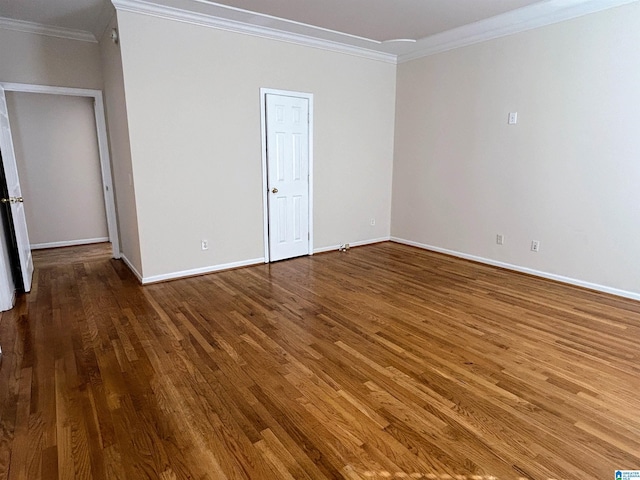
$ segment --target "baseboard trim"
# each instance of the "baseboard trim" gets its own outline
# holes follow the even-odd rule
[[[370,239],[361,241],[353,242],[345,242],[349,243],[350,247],[355,247],[379,243],[391,240],[392,239],[388,236],[382,237],[374,239]],[[342,244],[334,245],[323,247],[314,249],[313,253],[323,253],[331,251],[339,250]]]
[[[146,277],[142,277],[123,254],[122,259],[132,271],[140,281],[144,285],[185,278],[232,269],[262,264],[266,263],[264,257],[200,268]],[[349,243],[351,247],[355,247],[388,241],[391,237],[384,237]],[[320,253],[337,250],[339,249],[340,245],[324,247],[314,249],[313,253]]]
[[[74,246],[108,242],[110,237],[100,237],[98,238],[94,238],[77,240],[67,241],[49,242],[45,243],[33,244],[30,245],[31,250],[45,249],[67,247]]]
[[[206,267],[157,275],[141,278],[141,282],[143,285],[184,278],[196,276],[227,270],[266,263],[264,257],[258,258]]]
[[[640,293],[618,289],[577,279],[528,268],[473,255],[430,245],[391,236],[390,241],[423,249],[489,265],[523,273],[559,282],[592,290],[617,296],[634,300],[640,301]]]

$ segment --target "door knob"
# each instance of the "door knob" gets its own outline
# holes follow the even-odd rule
[[[278,189],[274,187],[272,190],[272,193],[278,193]]]
[[[4,198],[0,199],[0,202],[5,203],[12,203],[10,204],[19,203],[23,203],[24,201],[23,197],[10,197],[8,198]]]

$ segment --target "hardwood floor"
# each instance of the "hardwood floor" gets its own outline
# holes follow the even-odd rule
[[[122,263],[111,259],[103,245],[35,252],[36,271],[33,291],[0,317],[0,339],[5,354],[0,373],[0,479],[357,479],[554,480],[614,479],[614,469],[640,469],[640,303],[617,298],[391,243],[381,244],[142,287]]]

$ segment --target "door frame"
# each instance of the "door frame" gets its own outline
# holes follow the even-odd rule
[[[267,142],[266,94],[269,94],[307,99],[309,107],[308,138],[309,160],[309,175],[308,182],[309,192],[309,199],[308,203],[309,207],[308,217],[309,221],[309,244],[308,242],[309,255],[313,255],[313,241],[314,237],[313,230],[313,154],[314,150],[313,145],[314,116],[313,101],[313,93],[307,93],[267,88],[260,88],[261,126],[262,158],[262,182],[263,216],[264,254],[264,263],[270,263],[269,240],[269,221],[268,198],[268,165]]]
[[[30,84],[0,82],[3,88],[7,91],[26,93],[33,93],[91,98],[94,100],[94,111],[96,126],[96,132],[105,206],[109,239],[112,245],[112,254],[115,259],[121,258],[120,246],[113,186],[111,162],[109,151],[103,97],[101,90],[73,88]]]

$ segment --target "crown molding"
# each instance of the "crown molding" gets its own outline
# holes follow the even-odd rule
[[[410,52],[398,55],[389,52],[390,48],[378,42],[286,20],[263,16],[261,21],[268,22],[272,26],[256,25],[249,22],[248,12],[207,1],[197,0],[188,1],[170,0],[158,0],[165,3],[169,1],[178,2],[178,6],[164,5],[147,0],[112,0],[117,10],[141,14],[265,38],[357,56],[393,64],[408,62],[420,58],[537,28],[627,4],[636,3],[640,0],[547,0],[500,15],[421,39],[411,45],[404,45],[397,53],[410,46]],[[0,17],[0,29],[4,29],[94,43],[103,35],[113,14],[110,4],[102,13],[95,27],[98,35],[88,31],[77,30]],[[366,48],[372,43],[378,44],[378,48]],[[237,18],[225,18],[228,14]]]
[[[548,0],[467,25],[453,29],[419,40],[415,45],[415,50],[409,53],[398,56],[398,63],[403,63],[420,58],[455,49],[557,23],[604,10],[636,2],[639,0]]]
[[[111,2],[106,2],[101,12],[96,21],[96,23],[93,29],[94,35],[98,42],[101,42],[114,18],[116,15],[116,11]]]
[[[393,64],[397,63],[397,55],[386,53],[335,41],[322,39],[303,34],[288,32],[282,30],[219,17],[202,12],[198,12],[176,7],[168,6],[142,0],[112,0],[114,7],[119,11],[141,14],[154,17],[172,20],[194,25],[202,26],[269,39],[346,54]]]
[[[34,34],[54,37],[74,40],[95,43],[97,43],[97,39],[91,32],[44,25],[37,23],[12,19],[4,17],[0,17],[0,28],[10,30]]]

